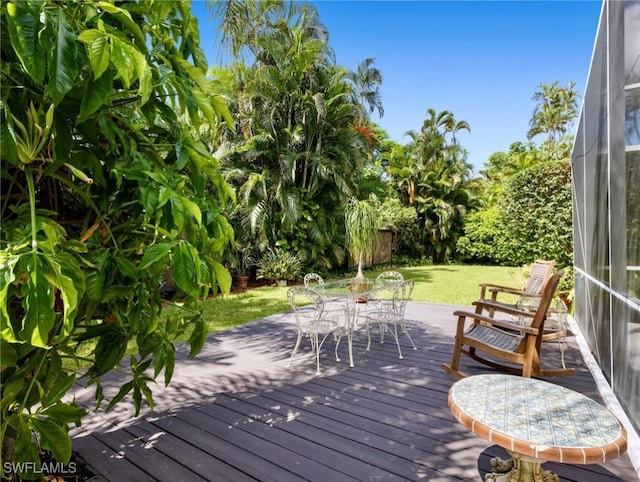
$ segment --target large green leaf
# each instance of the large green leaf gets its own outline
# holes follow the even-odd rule
[[[60,253],[55,257],[50,255],[46,258],[48,262],[47,278],[52,285],[58,288],[58,294],[63,302],[63,323],[61,328],[55,339],[56,344],[70,336],[74,326],[74,321],[78,307],[80,298],[84,291],[84,277],[81,270],[74,258],[66,253]]]
[[[39,34],[44,27],[40,22],[40,11],[38,3],[16,2],[7,3],[7,25],[12,47],[26,71],[36,84],[43,84],[45,73],[45,51],[40,43]]]
[[[5,252],[0,252],[0,334],[3,341],[14,343],[18,341],[11,322],[8,310],[9,299],[8,298],[9,288],[16,278],[14,272],[14,268],[19,258],[12,256]]]
[[[198,290],[195,278],[196,269],[195,262],[192,255],[191,249],[185,243],[181,243],[173,258],[173,277],[177,286],[185,292],[195,297],[198,297]]]
[[[199,318],[195,321],[192,332],[189,339],[190,349],[189,358],[195,357],[203,348],[207,338],[207,334],[208,334],[206,325],[202,319],[203,318]]]
[[[214,110],[226,123],[230,130],[235,130],[235,121],[228,108],[225,102],[221,97],[215,95],[209,96],[209,101],[212,106]]]
[[[8,377],[3,374],[2,381],[2,397],[0,401],[0,406],[3,411],[8,409],[17,399],[27,381],[25,377],[21,374],[15,375]]]
[[[220,263],[212,260],[211,263],[214,269],[217,283],[223,293],[229,293],[230,289],[231,289],[232,279],[231,275],[227,269]]]
[[[50,450],[56,461],[63,463],[68,463],[71,457],[72,447],[71,439],[66,431],[53,421],[48,419],[42,420],[34,418],[32,420],[33,428],[38,432],[42,448]]]
[[[95,350],[95,362],[89,371],[91,376],[96,377],[100,376],[114,369],[120,362],[125,354],[127,342],[127,338],[125,334],[118,331],[116,327],[111,327],[112,329],[108,332],[103,334],[98,340]]]
[[[48,67],[49,79],[46,90],[51,96],[56,106],[60,103],[69,90],[73,87],[74,82],[79,70],[77,58],[77,49],[76,38],[72,31],[70,31],[67,19],[63,9],[59,7],[58,12],[57,25],[58,29],[55,47],[51,49],[50,59]]]
[[[130,45],[124,42],[115,36],[111,36],[111,62],[115,67],[118,74],[115,78],[120,78],[127,89],[130,88],[131,84],[135,78],[141,61],[147,63],[144,59],[140,60],[141,54]]]
[[[98,1],[98,6],[110,14],[115,16],[133,36],[139,49],[146,49],[145,37],[139,25],[134,22],[129,11],[118,7],[107,1]]]
[[[162,260],[166,257],[173,246],[171,243],[159,243],[151,246],[146,250],[143,256],[139,269],[144,270],[148,268],[154,264]]]
[[[8,423],[16,432],[16,442],[15,442],[17,457],[17,462],[35,462],[39,465],[40,457],[39,459],[37,448],[32,439],[31,427],[29,422],[31,417],[29,414],[23,413],[17,413],[9,418]]]
[[[49,333],[55,321],[55,313],[53,307],[54,301],[52,289],[46,277],[44,267],[39,256],[34,254],[28,258],[28,281],[22,286],[23,306],[25,313],[23,319],[23,326],[19,333],[20,339],[29,342],[32,346],[49,349],[48,341]]]
[[[87,85],[82,101],[79,114],[77,119],[77,123],[83,122],[89,118],[101,107],[108,104],[110,100],[110,95],[113,88],[113,75],[111,71],[107,71],[106,73]]]
[[[96,302],[100,301],[102,297],[105,280],[105,271],[101,269],[93,269],[85,271],[86,293],[90,300]]]
[[[48,407],[60,401],[60,399],[64,396],[74,383],[76,378],[72,373],[68,375],[61,375],[51,387],[47,391],[44,395],[41,401],[41,405],[44,407]]]
[[[3,337],[0,341],[0,367],[15,367],[17,364],[17,353],[14,347],[7,341]]]
[[[203,225],[202,224],[202,212],[197,204],[186,197],[180,195],[180,200],[187,212],[189,212],[194,219],[195,219],[199,226]]]
[[[87,44],[87,50],[91,66],[95,80],[99,79],[108,67],[111,56],[111,45],[109,41],[110,36],[104,32],[93,29],[83,31],[78,37],[79,40]]]
[[[171,216],[173,220],[174,226],[171,227],[178,232],[182,232],[184,228],[185,222],[185,215],[184,217],[185,206],[182,200],[185,199],[175,196],[170,199],[171,211]]]
[[[2,159],[12,164],[17,165],[19,159],[16,147],[16,143],[9,130],[7,120],[9,113],[6,105],[3,105],[1,110],[0,127],[0,152],[2,152]]]
[[[58,422],[65,423],[80,423],[81,419],[87,414],[87,410],[79,407],[62,402],[59,402],[48,407],[41,412],[42,415],[45,415]]]

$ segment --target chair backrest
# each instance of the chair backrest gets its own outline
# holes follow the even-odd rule
[[[315,273],[311,272],[313,273],[309,273],[304,276],[304,285],[307,289],[308,288],[314,283],[320,285],[324,284],[324,280],[323,279],[319,274]]]
[[[543,288],[541,298],[534,317],[531,322],[530,327],[540,329],[543,325],[547,315],[548,310],[554,296],[560,280],[564,273],[562,270],[560,270],[550,277]],[[542,336],[538,336],[538,344],[541,340]]]
[[[377,280],[388,282],[396,282],[403,281],[404,279],[403,275],[400,273],[396,271],[385,271],[381,273],[377,276]]]
[[[374,309],[382,309],[388,311],[393,311],[396,315],[404,316],[406,304],[411,295],[414,288],[414,280],[406,280],[400,283],[389,283],[376,290],[375,299],[371,300],[372,305],[374,305]]]
[[[523,293],[527,295],[540,295],[546,283],[550,278],[552,276],[555,265],[555,261],[540,260],[536,260],[532,266],[530,274],[523,290]]]
[[[414,280],[410,279],[404,281],[401,286],[401,294],[399,299],[397,308],[402,315],[404,316],[406,305],[412,294],[415,284]]]
[[[320,319],[324,310],[324,301],[321,295],[312,289],[300,287],[294,287],[287,290],[287,299],[294,312],[295,319],[297,324],[307,321]]]

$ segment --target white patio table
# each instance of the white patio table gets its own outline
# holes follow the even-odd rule
[[[353,335],[357,322],[360,307],[367,303],[369,299],[375,296],[376,291],[393,284],[401,284],[403,281],[391,281],[374,278],[351,278],[347,279],[327,282],[312,288],[330,303],[335,304],[343,303],[344,309],[344,321],[343,330],[347,337],[350,367],[354,367],[353,356]]]

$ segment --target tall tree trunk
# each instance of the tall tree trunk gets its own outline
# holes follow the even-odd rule
[[[363,269],[362,271],[363,263],[363,253],[360,253],[359,257],[358,266],[358,272],[356,278],[364,278]]]

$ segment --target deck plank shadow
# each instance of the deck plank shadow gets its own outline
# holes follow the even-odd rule
[[[408,308],[409,330],[419,350],[413,351],[407,340],[401,340],[404,359],[400,360],[393,339],[382,345],[376,341],[368,352],[365,333],[356,333],[354,344],[355,368],[349,368],[346,344],[340,346],[341,361],[334,360],[332,340],[323,350],[321,360],[322,375],[317,376],[309,345],[286,367],[295,339],[291,313],[273,316],[210,336],[202,354],[189,361],[187,347],[180,347],[172,386],[155,391],[156,408],[135,418],[129,403],[123,401],[110,412],[92,411],[81,427],[73,430],[74,449],[100,475],[110,481],[314,481],[481,481],[489,470],[491,457],[507,457],[506,451],[472,434],[455,420],[447,406],[447,393],[455,379],[441,370],[441,363],[450,361],[456,320],[451,313],[459,307],[410,302]],[[564,481],[585,482],[639,481],[627,454],[617,460],[597,465],[544,464]],[[567,365],[576,369],[576,376],[548,380],[602,401],[596,385],[570,335],[565,354]],[[560,366],[560,350],[551,343],[543,347],[543,363]],[[104,381],[105,398],[116,394],[123,375],[115,371]],[[93,410],[93,394],[78,384],[75,391],[76,401]],[[489,373],[492,369],[464,359],[461,369],[468,374]]]

